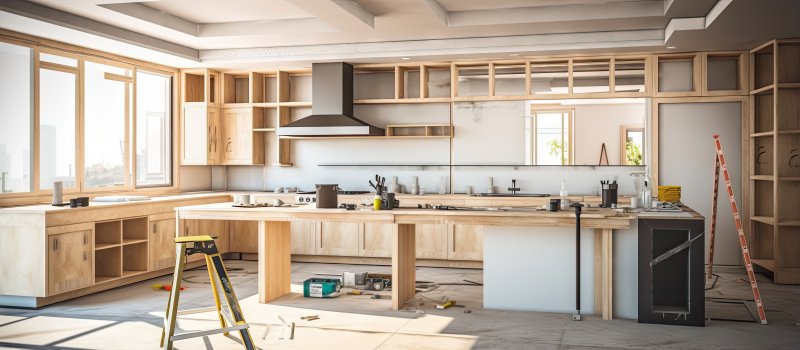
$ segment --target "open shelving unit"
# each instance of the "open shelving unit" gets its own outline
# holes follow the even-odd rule
[[[797,64],[800,59],[800,40],[773,40],[752,50],[750,54],[750,96],[751,106],[750,135],[751,163],[749,168],[750,180],[750,237],[754,264],[772,272],[775,283],[800,284],[800,212],[795,204],[800,196],[800,109],[800,68]]]
[[[95,284],[133,275],[147,272],[148,268],[148,217],[136,217],[95,223],[94,261],[95,265]]]

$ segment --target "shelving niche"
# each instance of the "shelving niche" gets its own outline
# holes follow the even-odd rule
[[[755,264],[771,272],[775,283],[800,284],[800,213],[795,206],[800,195],[800,83],[800,69],[797,64],[800,59],[800,42],[795,40],[773,40],[750,51],[750,70],[751,82],[749,87],[751,104],[750,143],[751,154],[750,175],[751,186],[750,201],[750,241],[753,246],[753,260]]]

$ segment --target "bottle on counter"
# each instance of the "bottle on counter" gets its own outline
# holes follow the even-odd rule
[[[373,210],[381,210],[382,204],[382,197],[378,194],[376,194],[373,200]]]

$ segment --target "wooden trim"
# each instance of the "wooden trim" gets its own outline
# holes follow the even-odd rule
[[[43,69],[53,70],[62,72],[75,74],[79,74],[79,68],[53,63],[47,62],[43,62],[39,61],[39,67]]]
[[[109,80],[117,81],[129,84],[132,84],[134,80],[133,80],[132,76],[126,76],[105,72],[104,73],[104,79]]]

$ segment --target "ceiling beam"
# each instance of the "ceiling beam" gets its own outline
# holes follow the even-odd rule
[[[262,64],[268,62],[310,62],[407,57],[430,57],[435,56],[452,58],[461,55],[478,55],[514,52],[515,53],[576,50],[636,48],[642,51],[663,46],[663,30],[639,30],[631,31],[531,35],[425,40],[317,45],[207,50],[202,50],[200,56],[203,63],[210,65],[223,65],[249,63]]]
[[[23,0],[2,0],[0,4],[0,10],[21,16],[87,33],[165,53],[171,55],[192,60],[198,60],[199,52],[195,49],[111,25],[94,20]]]
[[[318,18],[308,18],[304,19],[289,19],[283,20],[261,21],[232,22],[226,23],[208,23],[199,25],[199,37],[221,37],[230,36],[253,35],[268,33],[309,33],[338,32],[337,28],[331,26]]]
[[[449,26],[449,15],[447,11],[441,5],[437,0],[421,0],[424,5],[428,7],[439,20],[441,22],[446,26]]]
[[[640,2],[618,2],[594,5],[564,5],[481,10],[448,12],[449,26],[454,27],[464,26],[487,25],[564,22],[651,17],[662,17],[664,13],[664,1],[642,1]]]
[[[193,36],[198,36],[199,30],[199,25],[186,19],[163,12],[139,3],[115,3],[111,4],[100,4],[99,6],[117,12],[133,17]]]
[[[680,18],[673,18],[668,24],[665,30],[665,44],[670,45],[674,34],[679,31],[700,30],[706,30],[729,6],[733,0],[719,0],[713,7],[706,16],[702,17]]]
[[[374,29],[374,15],[352,0],[287,0],[287,1],[336,28],[345,31],[355,31],[367,29]]]

